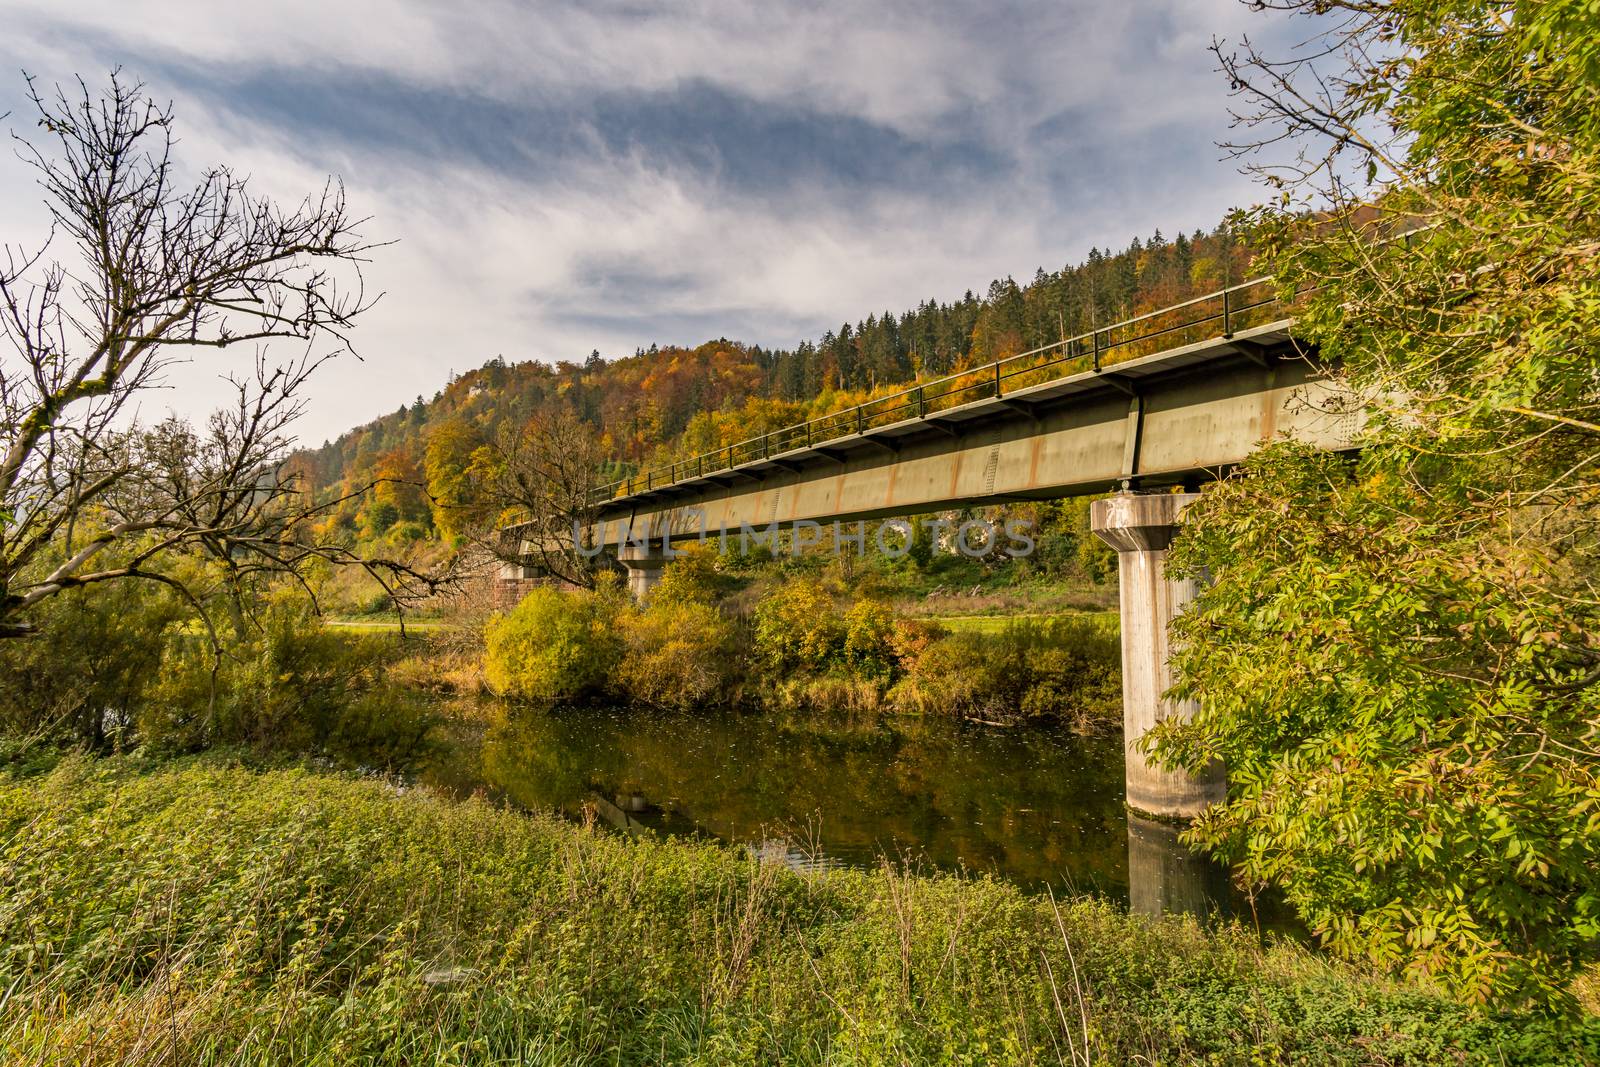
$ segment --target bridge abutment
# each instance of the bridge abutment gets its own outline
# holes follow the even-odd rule
[[[629,590],[635,601],[641,603],[648,599],[650,593],[660,582],[664,568],[669,561],[661,544],[625,544],[618,553],[618,559],[627,570]]]
[[[1195,580],[1170,580],[1165,573],[1166,555],[1180,524],[1182,510],[1199,495],[1191,493],[1137,493],[1125,491],[1091,504],[1091,529],[1118,552],[1121,629],[1126,800],[1131,809],[1161,817],[1189,819],[1225,797],[1226,779],[1220,763],[1199,774],[1160,768],[1139,751],[1138,742],[1157,722],[1173,717],[1190,718],[1198,708],[1197,702],[1165,699],[1164,694],[1171,686],[1169,625],[1199,592]]]

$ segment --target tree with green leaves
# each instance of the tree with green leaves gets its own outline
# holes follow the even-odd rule
[[[1360,457],[1321,456],[1285,443],[1263,450],[1245,475],[1212,485],[1190,512],[1172,564],[1212,583],[1177,626],[1179,693],[1202,702],[1192,722],[1170,722],[1153,737],[1159,759],[1195,767],[1220,756],[1230,767],[1229,800],[1200,819],[1190,837],[1231,862],[1246,880],[1280,886],[1324,943],[1345,956],[1368,957],[1474,1000],[1571,1006],[1573,973],[1600,955],[1600,367],[1600,14],[1591,0],[1268,0],[1252,6],[1316,17],[1321,40],[1289,61],[1218,47],[1251,143],[1299,146],[1291,167],[1251,160],[1281,196],[1259,219],[1258,239],[1284,288],[1305,293],[1296,333],[1334,361],[1368,410]]]

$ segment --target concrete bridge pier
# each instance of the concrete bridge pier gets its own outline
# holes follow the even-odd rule
[[[1137,811],[1164,818],[1190,819],[1209,805],[1225,799],[1226,779],[1220,763],[1199,774],[1164,770],[1147,759],[1136,744],[1155,723],[1174,716],[1191,717],[1197,709],[1197,702],[1167,700],[1162,696],[1174,680],[1169,664],[1169,624],[1194,598],[1199,589],[1193,580],[1169,580],[1165,574],[1166,554],[1179,527],[1181,513],[1198,493],[1137,493],[1125,491],[1091,505],[1091,529],[1118,552],[1122,659],[1126,802]]]
[[[659,583],[664,569],[669,560],[662,545],[658,543],[641,545],[629,543],[623,545],[618,553],[618,558],[628,572],[628,588],[635,601],[642,603],[647,599],[650,593]]]

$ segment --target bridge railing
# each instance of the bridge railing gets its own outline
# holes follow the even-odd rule
[[[1090,370],[1098,372],[1131,359],[1238,332],[1282,317],[1294,302],[1280,298],[1273,279],[1260,277],[957,373],[919,383],[846,409],[785,427],[599,487],[595,492],[596,503],[723,471],[895,423],[919,418],[978,400],[1000,398],[1015,391]]]

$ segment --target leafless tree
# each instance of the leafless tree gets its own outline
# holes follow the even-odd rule
[[[489,458],[479,490],[499,528],[482,532],[479,540],[499,562],[531,565],[555,578],[585,587],[594,585],[596,558],[585,552],[582,539],[594,522],[597,500],[595,496],[607,457],[593,428],[569,408],[558,404],[540,410],[523,423],[507,423],[488,447]]]
[[[173,157],[172,111],[148,97],[143,85],[113,72],[103,93],[83,84],[46,93],[29,77],[28,88],[41,135],[12,134],[20,156],[35,172],[52,220],[50,238],[34,252],[7,245],[0,259],[0,620],[0,639],[30,633],[29,612],[62,591],[125,578],[166,583],[200,608],[196,593],[178,573],[177,558],[201,556],[226,573],[234,588],[265,571],[296,576],[312,558],[363,564],[394,587],[425,579],[395,564],[366,560],[311,536],[320,509],[284,469],[307,378],[330,356],[349,348],[347,331],[374,300],[363,289],[360,267],[374,246],[362,238],[337,180],[288,210],[248,189],[246,179],[219,165],[182,184]],[[165,369],[194,352],[246,343],[258,346],[255,374],[234,380],[237,401],[198,429],[176,420],[145,429],[132,422],[132,401],[162,381]],[[283,364],[268,363],[262,346],[273,340],[294,342],[304,354]],[[63,258],[46,258],[62,244]]]
[[[1229,108],[1236,136],[1221,147],[1264,183],[1283,192],[1282,207],[1321,212],[1370,204],[1384,189],[1398,183],[1417,184],[1425,177],[1407,157],[1405,136],[1379,116],[1363,97],[1374,86],[1397,78],[1404,65],[1404,52],[1395,47],[1392,22],[1398,15],[1393,5],[1365,0],[1244,0],[1250,7],[1302,17],[1307,38],[1281,55],[1266,55],[1246,36],[1234,44],[1214,39],[1211,48],[1231,86],[1235,105]]]

